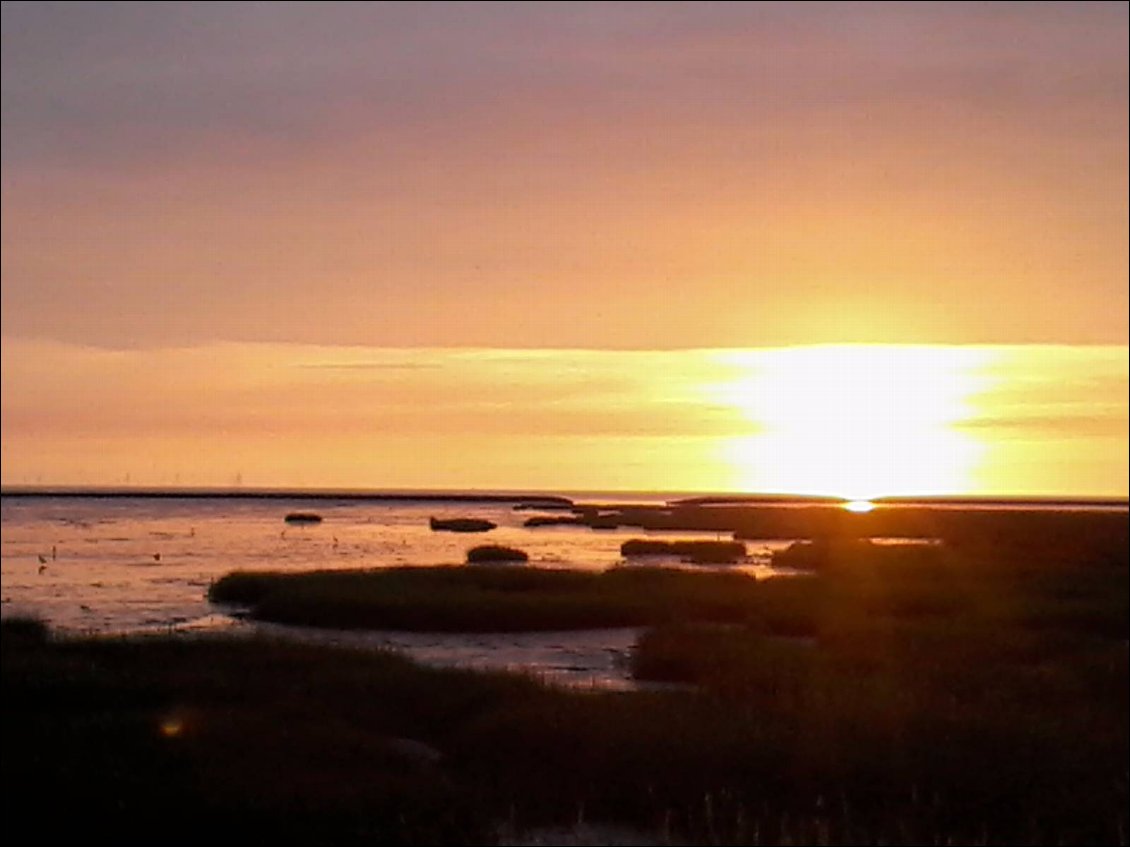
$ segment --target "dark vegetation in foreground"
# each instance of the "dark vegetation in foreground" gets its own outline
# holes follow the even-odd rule
[[[668,598],[671,617],[643,634],[633,660],[640,678],[694,683],[690,690],[615,693],[559,691],[520,677],[422,668],[386,654],[236,638],[57,641],[31,622],[5,622],[3,630],[4,833],[51,843],[197,843],[208,840],[311,844],[491,844],[502,826],[515,829],[585,820],[630,824],[679,844],[1123,844],[1127,843],[1128,575],[1126,549],[1016,556],[1012,550],[845,545],[832,549],[817,576],[756,582],[739,574],[624,568],[603,576],[498,568],[436,569],[427,591],[454,592],[428,612],[442,620],[477,591],[537,599],[526,606],[553,616],[555,593],[600,604],[602,593]],[[374,575],[357,573],[327,585],[311,574],[303,592],[363,592]],[[427,594],[408,572],[392,572],[414,603]],[[234,584],[253,589],[253,574]]]

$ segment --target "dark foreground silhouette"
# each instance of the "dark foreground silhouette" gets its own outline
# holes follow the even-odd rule
[[[624,568],[636,582],[589,583],[592,573],[545,580],[532,568],[474,566],[437,593],[447,575],[404,573],[400,583],[361,573],[338,585],[315,581],[290,596],[292,614],[323,614],[349,595],[379,611],[406,599],[440,595],[417,610],[411,624],[450,627],[473,597],[537,628],[582,595],[593,609],[667,609],[641,635],[631,667],[638,679],[679,683],[674,689],[625,693],[561,691],[523,677],[421,668],[393,655],[231,637],[70,640],[53,638],[34,621],[3,622],[3,828],[20,843],[199,844],[207,841],[302,844],[484,844],[537,825],[571,826],[579,820],[631,826],[659,843],[748,844],[1118,844],[1126,841],[1128,733],[1127,548],[1112,523],[1109,531],[1039,549],[1011,538],[910,547],[833,543],[813,576],[758,581],[733,573]]]

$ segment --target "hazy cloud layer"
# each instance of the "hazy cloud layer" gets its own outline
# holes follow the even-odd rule
[[[655,351],[390,349],[234,344],[151,351],[109,351],[54,343],[7,341],[2,346],[3,483],[57,483],[133,484],[227,485],[238,476],[249,485],[348,487],[476,487],[701,490],[803,490],[804,475],[787,463],[763,467],[782,448],[817,451],[829,445],[876,452],[874,466],[907,461],[903,452],[953,435],[975,447],[977,479],[965,481],[967,493],[1126,495],[1127,347],[864,348],[837,355],[836,349]],[[930,410],[931,381],[952,383],[949,400]],[[888,438],[882,423],[901,398],[907,405]],[[846,357],[873,361],[880,372],[836,366]],[[938,480],[929,475],[905,481],[927,488]],[[766,396],[779,401],[762,409]],[[844,397],[860,401],[846,409]]]
[[[9,337],[48,338],[118,349],[232,341],[358,345],[643,348],[765,345],[817,341],[1125,342],[1127,331],[1127,8],[1125,3],[716,3],[200,3],[5,3],[3,7],[3,333]]]

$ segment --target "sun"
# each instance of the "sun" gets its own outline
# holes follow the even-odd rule
[[[712,387],[713,400],[738,408],[751,426],[751,435],[732,439],[722,448],[740,487],[752,491],[830,495],[861,503],[882,495],[959,493],[968,490],[984,446],[958,426],[975,415],[970,402],[981,386],[980,369],[987,355],[983,349],[885,345],[834,345],[731,353],[727,363],[739,366],[733,381]]]
[[[869,500],[848,500],[843,503],[843,508],[849,512],[858,513],[866,513],[871,511],[875,508],[875,504]]]

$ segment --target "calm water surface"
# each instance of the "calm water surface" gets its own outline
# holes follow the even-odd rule
[[[315,631],[241,621],[205,600],[209,583],[231,570],[290,570],[456,564],[464,562],[466,550],[487,540],[525,549],[534,567],[603,569],[620,564],[619,546],[628,537],[642,535],[638,528],[595,532],[583,526],[524,528],[521,523],[534,512],[514,510],[511,504],[401,501],[313,501],[300,499],[3,497],[0,501],[2,616],[34,615],[62,633],[113,634],[224,629],[237,633],[269,632],[320,641],[392,647],[428,663],[483,668],[519,668],[568,684],[627,687],[626,659],[637,632],[629,629],[560,633],[462,635]],[[481,516],[500,525],[490,533],[469,535],[430,531],[428,519],[432,517]],[[768,557],[781,543],[751,544],[749,561],[742,567],[761,576],[769,575]],[[282,518],[290,511],[315,511],[325,518],[321,525],[287,525]],[[663,533],[664,538],[695,537],[693,533]]]

